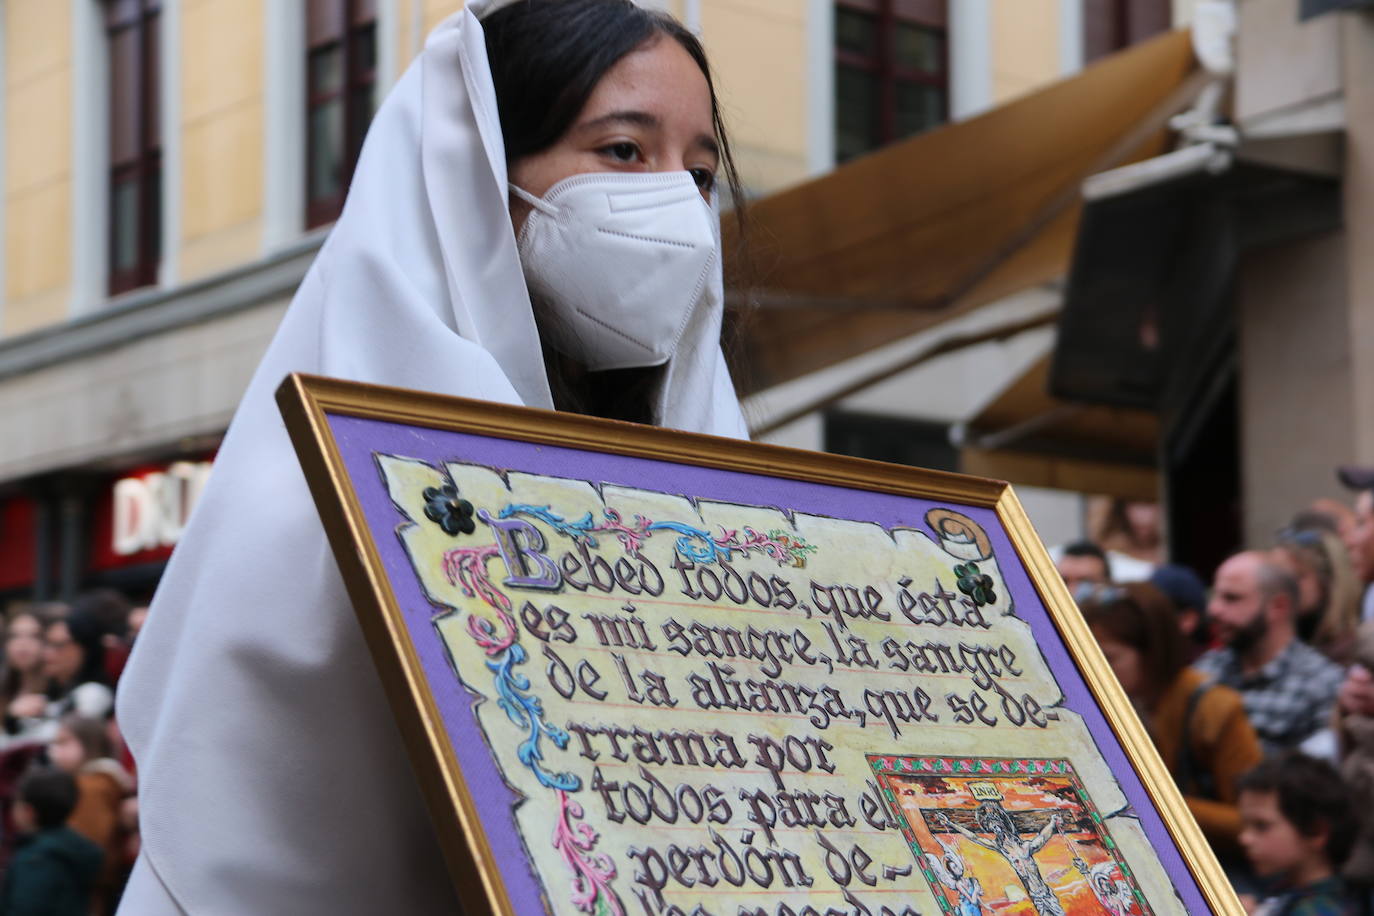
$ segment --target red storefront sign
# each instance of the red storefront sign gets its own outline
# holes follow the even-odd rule
[[[169,557],[206,483],[212,466],[210,461],[179,461],[168,465],[138,469],[121,476],[98,499],[92,510],[90,570],[96,571],[162,561]]]

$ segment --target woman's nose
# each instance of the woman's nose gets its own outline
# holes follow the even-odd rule
[[[656,172],[665,172],[688,171],[688,167],[685,159],[685,154],[669,154],[654,160],[651,165],[652,170]]]

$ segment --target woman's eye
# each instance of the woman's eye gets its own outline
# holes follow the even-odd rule
[[[634,162],[638,157],[639,151],[637,145],[631,142],[626,141],[615,143],[603,147],[602,151],[611,158],[620,162]]]
[[[698,188],[704,192],[709,192],[714,189],[716,181],[716,176],[712,170],[704,168],[693,168],[690,172]]]

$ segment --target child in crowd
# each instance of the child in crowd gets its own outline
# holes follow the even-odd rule
[[[101,847],[105,861],[96,887],[94,912],[98,914],[113,912],[120,880],[120,867],[123,862],[126,837],[123,825],[123,802],[133,791],[132,779],[117,760],[104,721],[70,713],[62,718],[55,737],[48,747],[49,762],[74,777],[78,788],[78,800],[68,826]]]
[[[1357,825],[1349,794],[1336,770],[1328,763],[1291,750],[1266,760],[1240,780],[1239,805],[1243,826],[1239,839],[1256,873],[1268,883],[1268,893],[1261,900],[1245,899],[1248,911],[1257,916],[1345,916],[1354,910],[1338,873],[1353,844]]]
[[[76,804],[77,788],[71,775],[55,768],[43,767],[32,770],[20,781],[13,813],[17,829],[26,834],[12,860],[0,890],[0,916],[87,916],[90,912],[92,893],[102,860],[100,848],[65,825]]]

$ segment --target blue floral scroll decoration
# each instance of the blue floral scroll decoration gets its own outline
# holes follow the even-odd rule
[[[597,542],[593,532],[600,530],[593,521],[592,512],[587,512],[578,520],[570,522],[552,511],[550,506],[536,506],[525,504],[509,504],[500,510],[498,518],[505,519],[520,515],[532,517],[544,522],[557,531],[575,541],[584,540],[589,547],[597,547]]]
[[[518,628],[513,618],[510,599],[491,583],[485,563],[499,553],[496,544],[481,547],[454,549],[445,554],[443,568],[450,583],[459,586],[467,595],[478,597],[496,612],[498,624],[483,616],[472,613],[467,620],[469,633],[487,655],[486,665],[493,674],[499,705],[515,725],[529,730],[529,735],[517,748],[518,759],[529,768],[542,786],[575,791],[581,787],[580,779],[570,773],[551,774],[542,767],[543,754],[539,747],[540,739],[546,736],[561,749],[566,747],[570,736],[563,730],[545,721],[541,701],[527,692],[532,687],[528,678],[513,668],[527,660],[527,652],[518,642]]]
[[[543,755],[539,745],[541,735],[548,737],[558,749],[565,749],[569,741],[568,733],[555,725],[545,721],[541,700],[527,692],[531,686],[528,677],[514,670],[514,666],[524,663],[527,657],[524,647],[514,642],[498,656],[487,660],[485,665],[493,672],[498,693],[498,704],[515,725],[529,730],[529,737],[518,746],[517,758],[532,770],[540,784],[546,787],[576,792],[581,786],[580,778],[569,772],[551,774],[542,767]]]
[[[708,530],[677,521],[654,522],[636,514],[633,526],[626,525],[614,509],[604,509],[604,521],[596,522],[590,511],[573,522],[553,511],[550,506],[513,503],[502,508],[497,516],[504,519],[523,515],[539,520],[564,536],[593,548],[598,547],[597,534],[609,532],[617,535],[629,554],[637,554],[643,542],[656,531],[670,531],[679,535],[675,542],[675,549],[684,559],[696,563],[707,564],[730,561],[736,553],[762,552],[781,564],[804,566],[808,554],[818,549],[801,538],[775,529],[764,533],[746,525],[741,531],[721,529],[721,535],[713,535]]]

